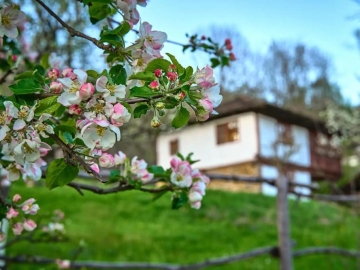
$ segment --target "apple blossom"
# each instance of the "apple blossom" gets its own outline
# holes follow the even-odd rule
[[[172,168],[172,172],[170,177],[170,181],[175,185],[183,188],[186,187],[190,187],[192,183],[192,179],[191,172],[192,172],[190,164],[186,161],[181,161],[178,157],[174,157],[170,162]]]
[[[148,172],[146,168],[147,168],[147,163],[142,159],[143,160],[138,160],[136,156],[132,158],[131,165],[131,172],[137,176],[138,177],[139,177],[142,182],[147,182],[153,179],[153,174]]]
[[[201,87],[205,89],[208,89],[215,85],[215,78],[213,75],[213,69],[209,66],[207,65],[206,67],[198,71],[195,75],[195,83]]]
[[[16,235],[21,235],[22,232],[24,228],[23,224],[19,222],[18,222],[14,224],[12,228],[12,230],[15,236]]]
[[[72,72],[76,75],[76,79],[72,79],[73,75],[70,75],[70,77],[65,76],[65,78],[61,78],[57,80],[62,83],[64,88],[64,92],[58,97],[57,101],[64,106],[68,107],[73,104],[78,104],[81,102],[82,98],[79,91],[83,84],[85,84],[87,79],[87,75],[85,71],[78,69],[76,69]]]
[[[124,98],[126,93],[125,89],[126,89],[124,85],[119,85],[111,84],[106,76],[101,76],[96,82],[96,90],[101,93],[103,93],[103,96],[105,100],[111,103],[115,103],[119,97],[119,99],[120,99]]]
[[[97,163],[94,163],[90,165],[90,168],[97,173],[101,172],[100,171],[99,167]]]
[[[12,207],[11,207],[7,213],[6,216],[7,219],[10,219],[18,216],[19,212],[17,211]]]
[[[27,231],[33,231],[37,226],[37,225],[32,219],[28,219],[24,221],[23,224],[23,228]]]
[[[64,260],[56,259],[55,263],[56,263],[59,269],[69,269],[71,264],[69,260]]]
[[[131,115],[127,109],[121,103],[117,103],[117,104],[113,106],[113,114],[112,114],[110,119],[112,124],[118,127],[123,125],[123,123],[125,123],[129,121],[131,117]]]
[[[38,204],[34,204],[35,201],[37,201],[33,198],[26,200],[22,205],[22,210],[23,210],[25,214],[35,215],[39,209],[40,209]]]
[[[118,166],[119,165],[124,164],[126,159],[126,155],[123,152],[119,151],[118,153],[114,155],[115,164]]]
[[[10,6],[3,7],[0,11],[0,37],[2,37],[5,35],[9,38],[13,39],[17,37],[18,33],[17,26],[19,26],[25,21],[26,17],[25,13],[19,10],[13,6],[9,5]]]
[[[167,40],[167,34],[163,32],[150,30],[152,29],[152,25],[147,22],[143,22],[140,27],[139,36],[140,34],[140,39],[144,41],[144,45],[146,49],[147,52],[155,56],[156,57],[161,57],[160,52],[159,52],[162,48],[163,47],[163,43]]]

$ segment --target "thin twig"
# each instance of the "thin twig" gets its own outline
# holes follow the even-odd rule
[[[0,85],[6,82],[6,78],[12,73],[12,70],[11,69],[7,70],[7,71],[0,79]]]
[[[81,32],[76,30],[63,21],[59,16],[55,13],[44,3],[40,0],[34,0],[37,2],[52,16],[65,28],[66,28],[70,35],[73,37],[75,36],[83,38],[91,42],[96,46],[101,49],[109,51],[114,51],[113,47],[111,46],[102,44],[100,41],[95,38],[89,36]]]

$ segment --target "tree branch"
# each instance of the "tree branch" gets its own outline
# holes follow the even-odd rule
[[[352,250],[348,250],[336,247],[311,247],[303,249],[293,252],[293,256],[296,257],[305,256],[311,254],[334,254],[351,257],[360,258],[360,251]]]
[[[81,32],[76,30],[63,21],[60,17],[51,10],[45,3],[40,0],[34,0],[37,2],[52,16],[65,28],[66,28],[70,35],[73,37],[75,36],[83,38],[91,42],[96,46],[101,49],[109,51],[113,51],[115,50],[111,46],[100,43],[99,40],[96,39],[85,34]]]
[[[168,186],[156,189],[140,188],[136,188],[133,186],[128,184],[122,185],[121,184],[117,186],[112,188],[108,188],[104,189],[99,187],[80,183],[72,182],[67,185],[77,190],[81,195],[83,195],[82,190],[90,191],[91,192],[97,194],[103,195],[112,193],[116,193],[131,190],[137,190],[149,193],[159,193],[172,190],[171,186]]]
[[[49,136],[60,146],[66,157],[66,153],[70,158],[70,159],[74,159],[80,164],[81,164],[86,171],[87,173],[91,174],[102,183],[106,183],[108,181],[106,180],[105,180],[96,172],[80,157],[66,144],[56,135],[54,134],[49,134]]]

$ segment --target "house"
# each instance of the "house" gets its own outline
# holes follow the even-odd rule
[[[178,152],[183,154],[194,153],[194,158],[202,160],[195,165],[205,173],[217,173],[256,176],[272,179],[277,178],[280,167],[293,182],[308,184],[316,180],[323,180],[336,181],[341,175],[341,156],[329,143],[330,136],[323,122],[308,116],[270,104],[265,101],[244,97],[240,97],[228,102],[224,103],[217,108],[219,115],[212,115],[208,121],[202,122],[191,121],[189,125],[183,129],[159,134],[157,141],[157,164],[167,167],[170,159]],[[210,186],[214,188],[259,192],[270,195],[276,194],[276,188],[267,184],[248,183],[214,180]],[[297,191],[309,194],[310,190],[296,187]]]

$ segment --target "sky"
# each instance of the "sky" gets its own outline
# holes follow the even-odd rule
[[[143,22],[147,21],[153,25],[153,29],[166,32],[169,40],[177,41],[181,43],[188,43],[184,33],[194,34],[200,29],[205,29],[213,25],[226,26],[238,30],[247,40],[252,50],[256,52],[265,52],[269,44],[274,40],[305,43],[306,45],[318,47],[331,61],[333,68],[331,72],[332,78],[341,88],[345,97],[354,103],[360,103],[360,79],[360,49],[354,36],[354,31],[360,27],[360,5],[351,0],[250,0],[224,0],[220,1],[210,0],[183,0],[179,1],[167,0],[150,0],[146,8],[138,7]],[[205,65],[208,63],[199,63],[189,54],[183,54],[180,46],[172,45],[167,43],[163,51],[175,54],[183,65]]]

